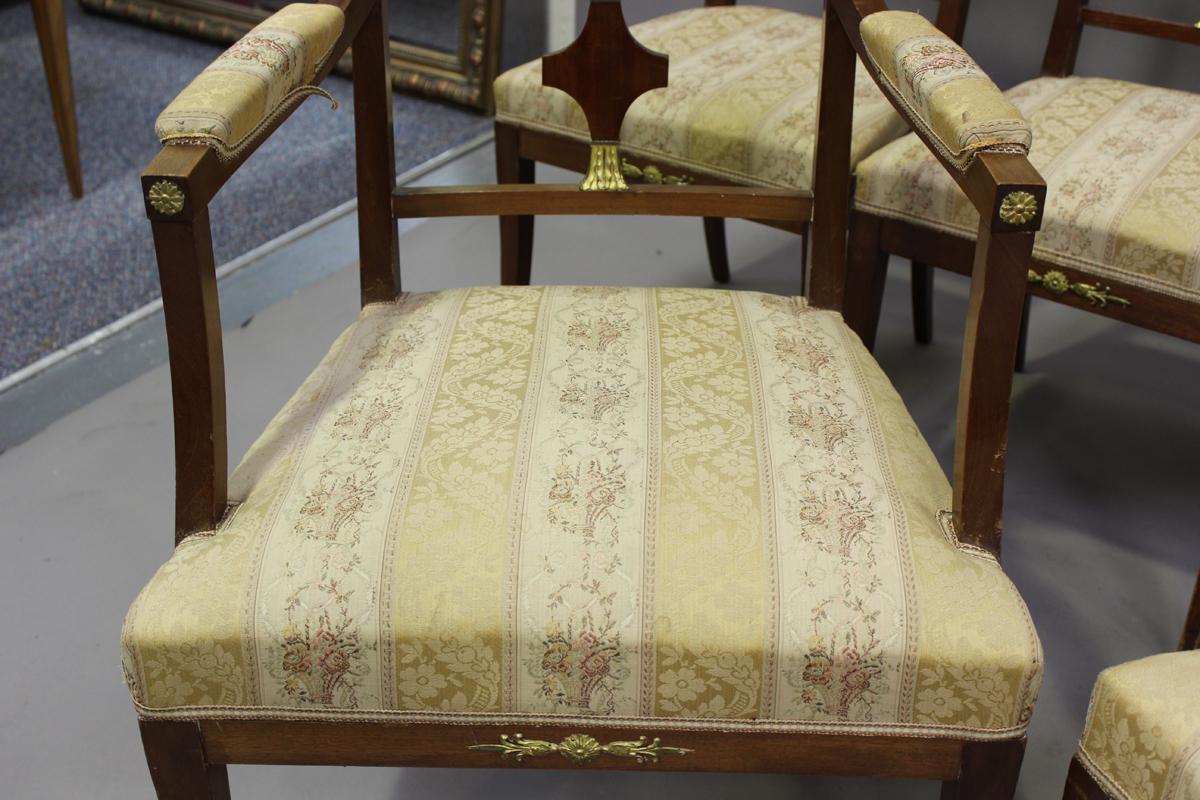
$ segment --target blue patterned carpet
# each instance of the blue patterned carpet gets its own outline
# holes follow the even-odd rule
[[[86,195],[79,201],[70,199],[29,4],[0,2],[0,104],[0,372],[0,378],[19,369],[159,297],[159,288],[150,232],[140,195],[139,176],[160,148],[152,132],[156,115],[192,78],[222,51],[221,47],[82,13],[72,0],[67,0],[68,30]],[[211,209],[217,264],[221,264],[352,198],[354,184],[351,86],[347,80],[331,77],[324,85],[340,104],[334,112],[322,98],[311,98],[226,186]],[[401,173],[491,128],[491,118],[417,98],[395,96],[397,167]]]

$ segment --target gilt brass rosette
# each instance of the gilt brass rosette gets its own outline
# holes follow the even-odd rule
[[[150,186],[147,196],[151,206],[158,212],[167,216],[171,216],[180,212],[184,205],[184,194],[178,185],[170,181],[162,180]]]
[[[629,188],[621,173],[618,142],[592,142],[588,172],[579,187],[585,191],[614,191],[625,190]]]
[[[1069,279],[1063,272],[1056,270],[1047,271],[1044,275],[1039,275],[1035,270],[1029,269],[1027,277],[1028,283],[1039,284],[1047,291],[1055,295],[1061,295],[1069,291],[1089,301],[1090,305],[1098,305],[1102,308],[1106,308],[1109,303],[1125,306],[1131,306],[1131,302],[1125,299],[1111,295],[1111,287],[1103,287],[1099,284],[1071,283]]]
[[[590,763],[603,754],[634,759],[639,763],[658,762],[661,755],[682,755],[693,752],[689,749],[663,746],[659,737],[649,741],[644,735],[635,741],[619,741],[602,745],[593,737],[583,734],[572,734],[558,744],[539,740],[526,740],[522,734],[502,735],[498,744],[484,744],[468,746],[469,750],[498,752],[503,760],[511,756],[521,762],[525,756],[542,757],[558,754],[577,766]]]
[[[1028,192],[1016,191],[1007,195],[1002,202],[999,214],[1002,221],[1011,225],[1022,225],[1033,219],[1037,212],[1038,206],[1036,198]]]

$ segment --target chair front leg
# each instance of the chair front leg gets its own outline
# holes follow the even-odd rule
[[[958,780],[944,781],[940,800],[1010,800],[1014,797],[1027,739],[1023,738],[1013,740],[986,742],[964,742],[960,763]]]
[[[728,283],[731,278],[726,239],[725,219],[721,217],[704,217],[703,221],[706,244],[713,280],[719,283]]]
[[[231,800],[226,765],[207,764],[199,724],[193,721],[153,720],[140,720],[139,724],[147,762],[159,800]]]
[[[931,265],[913,260],[911,264],[911,294],[914,334],[915,340],[921,344],[927,344],[931,342],[933,333],[933,286],[934,278],[933,269]]]
[[[873,351],[881,310],[883,293],[886,280],[889,254],[881,250],[879,246],[883,220],[879,217],[855,210],[851,212],[849,226],[849,243],[847,254],[845,300],[843,310],[843,316],[848,326],[855,331],[868,349]]]
[[[500,215],[501,263],[501,284],[506,285],[528,286],[531,278],[534,220],[533,215]],[[520,129],[498,121],[495,126],[495,142],[497,177],[499,183],[535,183],[536,161],[520,157]]]

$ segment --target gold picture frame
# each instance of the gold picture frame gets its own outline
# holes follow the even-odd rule
[[[505,0],[460,0],[458,43],[456,54],[392,39],[391,52],[393,85],[397,89],[421,94],[472,108],[489,114],[494,111],[492,83],[498,72]],[[106,16],[133,21],[151,27],[224,44],[233,43],[272,12],[226,0],[79,0],[84,10]],[[337,65],[338,72],[350,74],[350,51]]]

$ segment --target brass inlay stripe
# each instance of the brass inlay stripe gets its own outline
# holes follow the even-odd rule
[[[521,733],[510,735],[501,735],[499,744],[485,744],[468,746],[469,750],[499,752],[503,759],[513,756],[519,762],[526,756],[541,757],[557,754],[578,765],[588,764],[603,754],[635,759],[639,763],[658,762],[661,755],[668,754],[684,755],[693,752],[689,749],[663,746],[658,736],[649,741],[645,735],[634,741],[619,741],[602,745],[593,737],[583,734],[572,734],[558,744],[540,740],[526,740]]]

